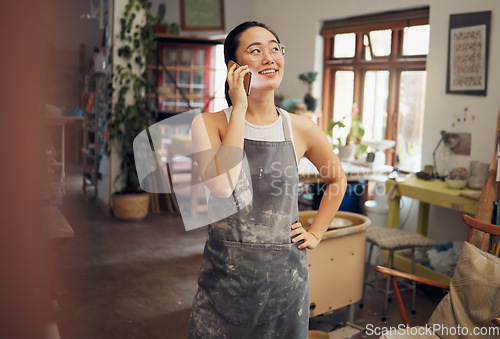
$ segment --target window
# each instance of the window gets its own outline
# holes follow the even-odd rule
[[[398,165],[402,170],[417,171],[421,169],[421,154],[423,111],[425,96],[426,73],[425,68],[429,45],[430,28],[428,24],[429,8],[425,7],[411,10],[387,13],[325,22],[321,31],[324,41],[325,50],[324,57],[323,113],[324,129],[330,119],[340,120],[345,116],[360,114],[366,131],[365,138],[378,140],[385,139],[396,140],[395,148],[386,151],[388,165]]]

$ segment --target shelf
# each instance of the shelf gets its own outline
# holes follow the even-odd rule
[[[90,177],[90,179],[87,177],[84,178],[86,185],[87,186],[93,186],[92,180]]]
[[[93,153],[89,153],[91,152],[87,149],[82,149],[82,152],[84,155],[93,159],[95,158],[95,154]]]
[[[102,147],[104,140],[106,117],[106,112],[109,105],[109,97],[107,94],[108,87],[110,80],[110,74],[93,73],[86,75],[86,87],[84,91],[95,94],[88,100],[84,114],[85,121],[84,126],[83,140],[81,152],[83,156],[82,169],[82,187],[85,197],[93,199],[97,198],[98,192],[98,182],[103,179],[98,171],[101,157]]]
[[[223,39],[207,39],[199,37],[190,37],[166,34],[156,33],[155,40],[162,43],[178,43],[199,44],[216,45],[225,43]]]

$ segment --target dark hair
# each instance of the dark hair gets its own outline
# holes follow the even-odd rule
[[[278,43],[280,42],[279,36],[275,33],[268,27],[262,23],[255,21],[247,21],[235,27],[227,36],[224,43],[224,59],[226,67],[230,60],[238,61],[236,59],[236,51],[238,48],[240,43],[239,38],[242,33],[248,29],[254,27],[261,27],[267,30],[274,35]],[[233,105],[231,101],[228,92],[230,88],[226,79],[225,86],[225,97],[229,107]]]

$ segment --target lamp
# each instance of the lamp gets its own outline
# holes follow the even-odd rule
[[[456,133],[446,132],[445,130],[441,130],[441,135],[440,139],[433,152],[434,174],[435,178],[441,178],[439,175],[437,168],[435,154],[438,148],[443,141],[444,145],[450,149],[451,151],[451,149],[459,144],[461,138],[459,137],[461,136]]]

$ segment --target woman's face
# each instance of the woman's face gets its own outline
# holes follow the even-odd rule
[[[265,28],[259,27],[252,27],[241,33],[239,40],[240,43],[236,53],[237,62],[241,65],[248,65],[249,69],[252,73],[252,81],[251,85],[252,91],[257,90],[273,90],[279,87],[283,77],[285,61],[283,57],[273,57],[270,52],[271,47],[276,47],[278,42],[275,36]],[[254,55],[253,59],[249,53],[255,53],[255,50],[262,52],[260,57],[256,58]]]

